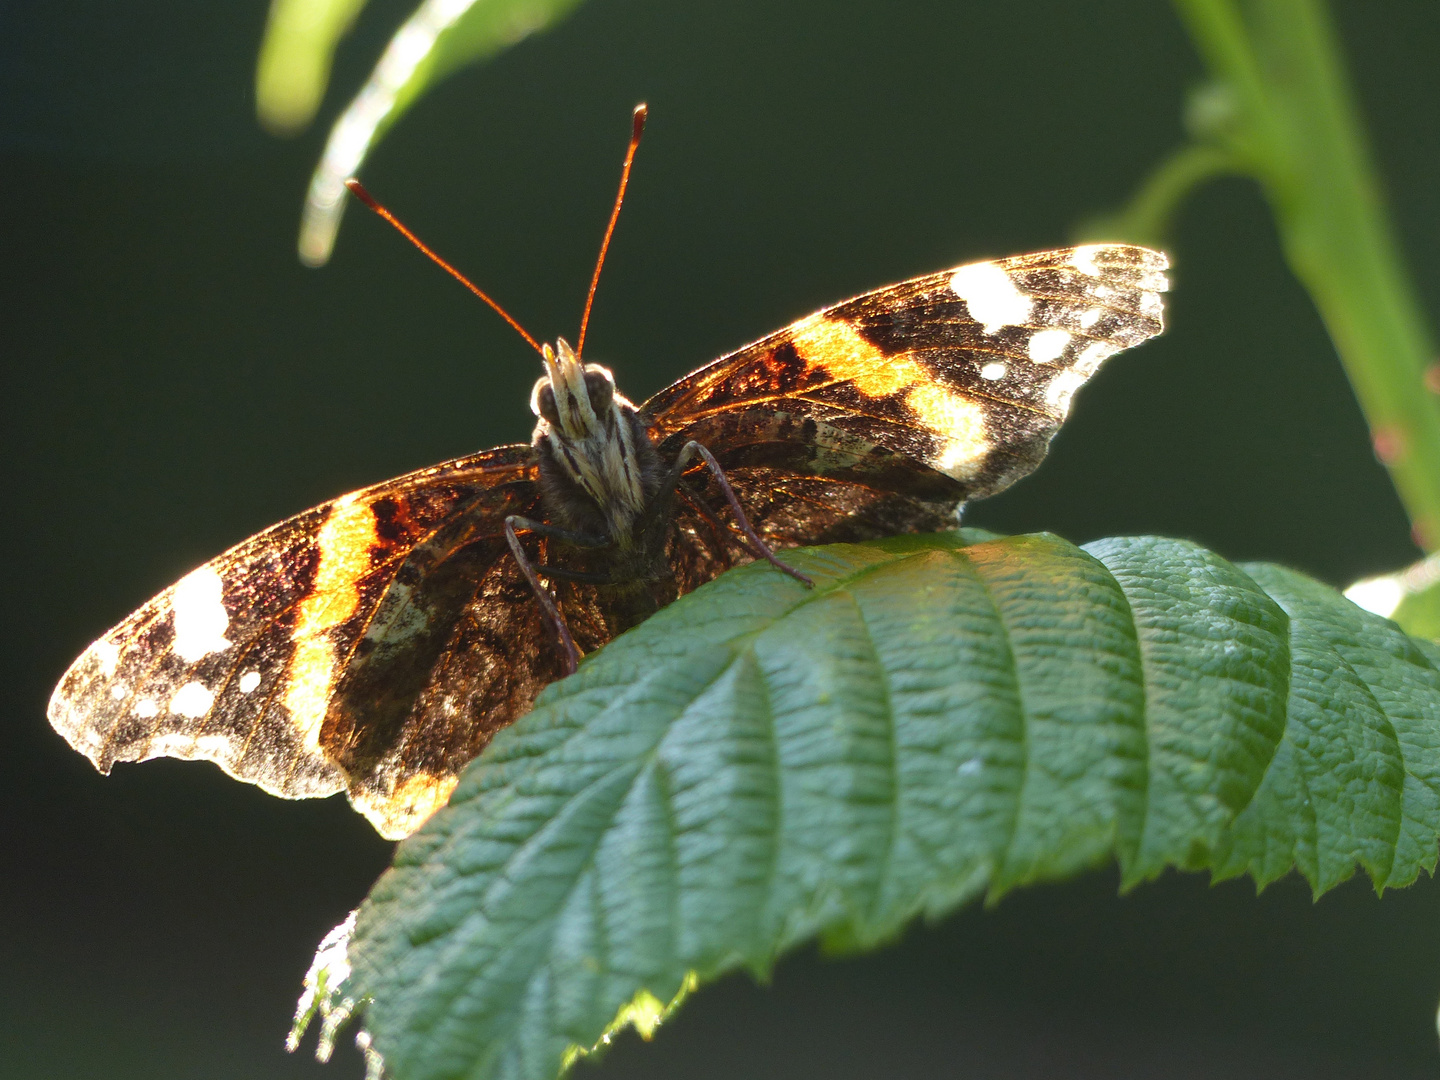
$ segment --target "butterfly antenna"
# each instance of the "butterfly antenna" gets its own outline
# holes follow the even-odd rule
[[[622,205],[634,158],[642,136],[647,115],[647,105],[643,103],[636,105],[633,115],[632,131],[622,169],[622,175],[612,211],[602,242],[588,291],[579,332],[576,350],[577,359],[583,355],[583,349],[590,315],[601,272]]]
[[[534,349],[543,356],[545,352],[535,339],[496,301],[475,285],[465,276],[422,241],[392,213],[372,197],[356,178],[351,177],[344,182],[348,189],[368,207],[397,230],[425,255],[490,307],[507,323]]]

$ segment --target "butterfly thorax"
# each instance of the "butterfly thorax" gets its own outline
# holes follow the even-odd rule
[[[611,372],[598,364],[582,364],[566,341],[560,338],[555,349],[545,346],[544,360],[548,373],[535,384],[530,405],[538,418],[532,440],[539,458],[542,490],[549,523],[577,534],[606,537],[621,554],[644,544],[635,527],[659,493],[661,468],[659,457],[633,404],[617,392]]]

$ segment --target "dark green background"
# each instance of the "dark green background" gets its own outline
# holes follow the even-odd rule
[[[352,210],[330,269],[304,271],[292,255],[297,210],[323,131],[283,144],[257,132],[249,86],[266,4],[15,0],[0,7],[0,184],[5,204],[0,322],[7,477],[0,815],[0,1075],[30,1078],[357,1077],[353,1051],[328,1071],[279,1047],[313,944],[363,896],[390,851],[343,803],[284,804],[197,764],[155,761],[101,778],[48,729],[42,713],[51,685],[87,642],[190,567],[269,523],[341,491],[527,433],[535,358],[501,323],[372,219]],[[1065,243],[1076,220],[1117,203],[1179,138],[1183,93],[1201,71],[1170,8],[1160,3],[795,3],[594,0],[560,28],[444,85],[397,128],[365,171],[367,185],[544,337],[573,333],[635,100],[649,101],[652,122],[596,311],[588,355],[615,365],[622,388],[638,399],[700,363],[843,295],[961,261]],[[1428,882],[1378,901],[1357,881],[1315,905],[1293,878],[1266,892],[1175,875],[1120,900],[1108,871],[913,931],[899,948],[855,961],[787,960],[767,990],[739,976],[702,993],[650,1048],[626,1038],[601,1070],[610,1077],[1423,1077],[1440,1068],[1433,1017],[1440,988],[1440,889]],[[1128,531],[1190,536],[1233,558],[1276,558],[1338,584],[1412,559],[1406,525],[1315,312],[1284,267],[1267,210],[1250,184],[1231,180],[1204,190],[1185,211],[1172,251],[1175,289],[1166,337],[1112,361],[1084,392],[1042,472],[971,513],[970,523],[1007,531],[1051,529],[1077,542]],[[1430,0],[1374,5],[1348,0],[1337,11],[1410,262],[1432,322],[1440,315],[1440,71],[1426,42],[1440,41],[1440,9]],[[406,6],[377,2],[342,49],[327,119],[354,87]]]

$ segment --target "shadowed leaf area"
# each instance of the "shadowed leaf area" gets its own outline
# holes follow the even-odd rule
[[[1127,888],[1172,865],[1269,883],[1295,867],[1320,895],[1362,867],[1378,888],[1409,883],[1435,866],[1440,799],[1440,647],[1416,640],[1303,575],[1267,564],[1238,567],[1188,542],[1150,537],[1111,539],[1077,547],[1049,534],[1002,538],[969,531],[786,553],[817,584],[813,592],[765,565],[746,566],[693,593],[586,660],[576,675],[555,685],[469,769],[447,808],[405,844],[361,911],[351,951],[355,994],[372,996],[366,1022],[393,1078],[551,1078],[620,1019],[652,1023],[681,991],[740,966],[763,976],[781,953],[817,936],[838,947],[865,948],[894,937],[908,920],[1117,859]]]

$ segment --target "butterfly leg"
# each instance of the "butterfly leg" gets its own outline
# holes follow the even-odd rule
[[[506,520],[514,522],[517,530],[521,530],[541,536],[560,540],[571,545],[586,548],[598,548],[610,545],[613,541],[608,535],[580,533],[518,515],[512,515]]]
[[[560,644],[564,674],[573,674],[578,668],[579,652],[563,616],[549,591],[544,587],[518,539],[516,528],[540,535],[563,540],[585,547],[602,547],[610,542],[608,538],[574,533],[517,515],[510,515],[505,520],[505,537],[515,559],[536,597],[543,611],[555,627]]]
[[[754,553],[765,559],[775,567],[809,587],[813,587],[813,581],[807,576],[778,559],[770,548],[756,533],[733,491],[719,463],[705,446],[693,440],[684,445],[672,469],[673,483],[678,482],[680,475],[695,457],[699,456],[717,482],[735,517],[736,521]]]

